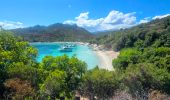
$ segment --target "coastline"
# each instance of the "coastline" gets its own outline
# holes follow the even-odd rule
[[[99,68],[104,69],[111,71],[115,70],[114,69],[112,65],[112,60],[116,58],[117,58],[117,57],[119,54],[119,52],[116,52],[112,50],[107,50],[103,47],[105,46],[95,44],[91,44],[84,42],[33,42],[29,43],[34,45],[43,43],[48,44],[54,43],[54,44],[59,43],[63,44],[61,43],[73,43],[82,45],[86,45],[92,48],[93,51],[99,59],[100,60],[99,65],[98,63]]]
[[[99,58],[100,59],[99,68],[104,69],[111,71],[114,71],[114,69],[112,65],[112,60],[118,57],[119,53],[120,52],[116,52],[112,50],[108,50],[104,49],[104,46],[100,45],[99,46],[95,44],[91,44],[88,46],[91,46],[94,52]]]
[[[83,44],[83,42],[28,42],[31,44],[41,44],[41,43],[46,44],[50,44],[63,43],[74,43],[79,44]]]

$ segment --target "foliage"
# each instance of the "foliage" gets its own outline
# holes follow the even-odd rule
[[[160,68],[167,68],[168,71],[170,71],[170,48],[165,47],[162,47],[158,48],[147,48],[143,51],[145,51],[143,54],[143,59],[145,59],[145,62],[153,63],[154,65]]]
[[[119,82],[118,78],[114,72],[112,72],[102,69],[95,68],[91,70],[90,70],[86,73],[84,77],[85,77],[85,80],[82,85],[80,89],[79,88],[79,92],[83,95],[90,97],[92,100],[96,95],[99,98],[104,99],[109,98],[113,96],[117,88],[118,90],[119,86]]]
[[[162,19],[157,19],[150,22],[149,23],[141,24],[137,26],[127,29],[120,30],[118,31],[114,31],[104,32],[103,35],[98,36],[92,40],[91,41],[90,43],[102,44],[103,45],[107,48],[110,48],[116,50],[114,51],[118,51],[124,48],[136,47],[140,48],[152,46],[157,47],[162,47],[162,46],[166,47],[170,47],[170,23],[169,25],[170,16],[167,17]]]
[[[110,38],[114,35],[119,37],[111,41],[110,40],[111,45],[116,49],[114,50],[120,50],[120,54],[117,59],[113,59],[113,66],[116,70],[117,71],[123,75],[122,81],[124,89],[134,96],[138,99],[148,99],[150,91],[154,90],[158,90],[165,93],[169,94],[170,82],[169,84],[170,78],[170,58],[169,37],[170,33],[169,24],[170,26],[169,21],[170,17],[165,17],[167,18],[159,19],[155,20],[148,23],[139,25],[130,29],[123,30],[116,32],[112,35],[110,35],[109,39]],[[108,38],[106,35],[105,38]],[[122,35],[117,35],[120,34]]]
[[[160,67],[168,69],[169,72],[170,62],[169,61],[170,53],[170,48],[166,47],[160,47],[158,48],[144,48],[142,51],[137,49],[133,48],[124,49],[120,51],[120,56],[119,54],[118,58],[113,60],[113,67],[117,69],[125,69],[127,68],[129,64],[134,64],[147,62],[145,63],[151,63],[157,67],[159,67],[160,69]]]
[[[37,50],[33,48],[30,46],[29,46],[28,42],[21,41],[23,40],[19,37],[14,36],[11,32],[5,31],[0,31],[0,88],[3,88],[3,83],[8,77],[7,70],[9,66],[13,66],[14,63],[24,63],[22,64],[30,66],[34,66],[36,65],[36,61],[35,61],[37,53]],[[1,91],[0,89],[0,93],[2,93],[4,89],[2,89]]]
[[[142,63],[143,64],[138,64],[131,66],[129,66],[125,73],[123,81],[124,85],[128,86],[128,88],[131,94],[135,95],[137,97],[142,96],[143,98],[147,98],[148,94],[150,90],[159,90],[163,91],[167,93],[169,92],[170,85],[168,85],[170,80],[170,73],[165,69],[155,68],[152,64]]]
[[[51,97],[49,98],[55,99],[56,97],[58,98],[63,95],[65,94],[65,80],[64,80],[66,76],[66,73],[63,71],[56,70],[51,73],[50,74],[46,79],[44,82],[43,86],[42,84],[40,91],[41,89],[41,94],[43,98],[45,98],[49,96]]]
[[[87,69],[86,66],[87,66],[85,62],[81,61],[74,56],[73,57],[69,57],[66,55],[59,57],[55,57],[49,56],[45,57],[41,63],[36,63],[37,50],[30,46],[28,42],[23,41],[22,38],[18,37],[7,31],[1,31],[0,34],[0,75],[1,73],[0,80],[0,85],[1,90],[0,95],[7,93],[9,94],[8,97],[3,97],[6,98],[20,99],[22,98],[26,99],[27,98],[32,99],[29,97],[34,97],[36,94],[36,98],[49,97],[52,99],[58,98],[61,96],[65,96],[69,98],[71,98],[80,85],[83,80],[84,73],[85,73]],[[21,91],[22,88],[26,90]],[[27,86],[29,88],[27,88],[23,86]],[[30,95],[28,94],[31,93]]]
[[[131,95],[138,99],[148,99],[151,91],[156,90],[160,91],[167,94],[170,94],[170,25],[170,17],[166,17],[166,18],[154,20],[148,23],[139,25],[130,29],[126,29],[118,31],[113,32],[109,32],[109,34],[102,35],[91,41],[91,43],[103,44],[109,48],[113,48],[116,50],[121,50],[118,58],[113,60],[113,66],[116,71],[108,71],[103,69],[95,68],[87,71],[87,67],[86,63],[76,58],[75,56],[71,57],[65,55],[57,57],[47,56],[39,64],[36,60],[37,53],[38,53],[36,49],[30,46],[28,42],[23,41],[23,39],[14,35],[10,32],[6,31],[0,31],[0,95],[0,99],[8,99],[57,99],[63,96],[68,99],[72,99],[77,91],[82,95],[90,97],[91,100],[95,97],[102,99],[111,99],[115,94],[119,90],[127,91]],[[52,36],[57,32],[61,33],[66,31],[62,31],[66,27],[71,33],[77,31],[82,31],[84,30],[79,28],[65,25],[61,26],[57,24],[58,25],[54,25],[46,27],[34,27],[29,29],[13,30],[14,31],[35,33],[36,36],[39,36],[41,32],[46,32],[49,28],[50,35],[45,34],[41,33],[40,39],[44,36],[49,36],[49,40],[54,41],[59,40]],[[62,37],[58,39],[62,41],[69,40],[73,40],[70,38],[66,39],[67,36],[59,34]],[[34,39],[30,41],[41,41],[41,39],[35,40]],[[79,39],[83,38],[80,35]],[[34,35],[29,34],[30,37]],[[27,38],[27,35],[23,36]],[[4,97],[2,98],[2,94]],[[74,36],[73,34],[70,35]]]
[[[21,62],[17,62],[19,63],[14,63],[10,66],[9,66],[7,71],[8,77],[9,78],[15,78],[15,77],[19,78],[23,80],[27,80],[27,81],[31,82],[31,83],[34,87],[38,87],[39,83],[41,83],[43,80],[43,75],[41,74],[46,74],[42,72],[38,69],[37,68],[26,65],[25,65]]]
[[[81,83],[83,79],[83,76],[86,71],[86,67],[87,65],[83,62],[79,60],[75,57],[74,56],[70,58],[66,55],[58,57],[54,57],[48,56],[44,58],[41,65],[44,70],[50,71],[50,73],[46,79],[42,87],[43,90],[41,91],[48,91],[49,93],[49,89],[51,92],[50,91],[50,95],[58,97],[61,93],[62,94],[67,97],[72,97],[75,91],[76,90],[77,90]],[[56,90],[53,92],[54,94],[51,93],[54,90]],[[51,90],[49,88],[53,89]],[[50,87],[46,87],[47,86],[48,86]],[[46,94],[48,95],[48,93]]]
[[[126,49],[121,50],[120,55],[119,54],[118,58],[113,60],[113,67],[117,69],[126,69],[127,68],[129,64],[135,64],[141,62],[141,58],[140,60],[142,52],[136,49],[130,48]]]
[[[6,83],[4,83],[7,88],[9,88],[9,94],[6,94],[6,98],[8,99],[17,100],[21,100],[25,98],[29,98],[29,99],[33,100],[34,97],[35,99],[36,94],[34,89],[28,81],[23,81],[18,78],[13,78],[15,79],[9,79],[4,82]]]

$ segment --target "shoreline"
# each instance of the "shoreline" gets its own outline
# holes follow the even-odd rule
[[[94,53],[99,57],[100,61],[99,66],[98,64],[99,68],[104,69],[111,71],[114,71],[114,69],[112,65],[112,60],[118,57],[119,53],[120,52],[116,52],[112,50],[106,50],[105,51],[104,46],[100,45],[98,46],[95,44],[91,44],[88,46],[92,47]]]
[[[117,57],[119,54],[119,52],[116,52],[112,50],[107,50],[103,47],[105,46],[95,44],[91,44],[86,42],[31,42],[29,43],[34,45],[43,43],[48,44],[55,43],[53,44],[58,43],[75,43],[81,45],[86,45],[90,47],[94,53],[99,59],[100,61],[98,65],[99,68],[104,69],[111,71],[115,70],[114,69],[112,65],[112,60],[116,58],[117,58]]]
[[[79,41],[71,42],[63,42],[60,41],[56,42],[28,42],[34,44],[43,43],[47,44],[46,43],[48,44],[49,43],[72,43],[85,44],[89,44],[86,42],[77,42]]]

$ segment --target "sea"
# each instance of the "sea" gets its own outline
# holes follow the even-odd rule
[[[39,42],[37,43],[30,43],[32,46],[38,49],[38,54],[37,61],[40,62],[41,62],[44,57],[48,55],[55,56],[55,57],[64,55],[65,54],[69,56],[69,57],[76,56],[78,59],[83,61],[86,62],[88,69],[91,69],[95,67],[100,64],[100,60],[99,58],[92,49],[92,48],[87,45],[77,44],[76,45],[72,50],[71,52],[62,52],[59,50],[64,44],[65,46],[65,43],[49,42],[51,43],[45,42]]]

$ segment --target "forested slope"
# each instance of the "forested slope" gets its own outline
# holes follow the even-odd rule
[[[150,22],[149,23],[141,24],[137,26],[131,28],[118,31],[116,31],[105,33],[107,35],[99,36],[92,41],[90,42],[94,43],[101,44],[108,48],[112,48],[112,49],[120,52],[120,54],[117,59],[113,59],[113,66],[115,70],[119,76],[118,76],[122,84],[123,84],[124,90],[128,91],[128,92],[139,100],[148,100],[153,90],[159,91],[158,94],[164,93],[169,95],[170,93],[170,40],[170,16],[162,19],[157,19]],[[158,98],[161,100],[166,100],[168,99]],[[163,98],[163,95],[159,95],[162,96]]]
[[[41,26],[39,25],[31,27],[25,28],[23,28],[11,30],[12,31],[17,35],[23,37],[26,41],[35,42],[48,42],[65,41],[86,41],[92,38],[93,36],[93,34],[92,34],[86,30],[75,25],[71,25],[56,23],[58,24],[54,24],[47,26]]]
[[[103,44],[104,45],[108,48],[112,48],[117,51],[123,49],[121,48],[136,47],[142,48],[151,46],[158,47],[164,46],[165,47],[170,47],[170,16],[162,19],[157,19],[150,22],[149,23],[141,24],[137,26],[133,27],[129,29],[125,29],[118,31],[109,32],[103,33],[107,35],[100,36],[94,39],[91,43]]]

